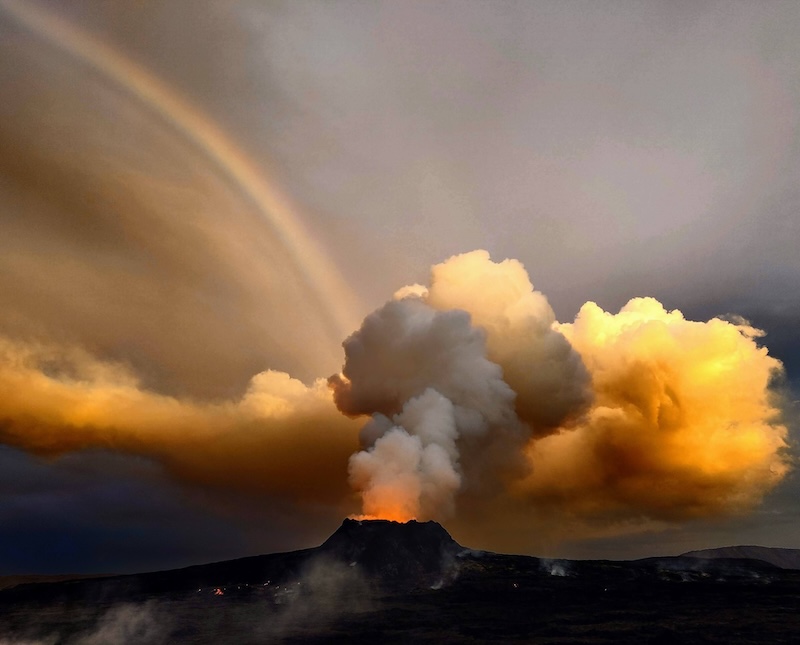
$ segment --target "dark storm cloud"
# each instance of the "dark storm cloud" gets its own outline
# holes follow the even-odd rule
[[[98,573],[132,572],[224,558],[245,554],[240,528],[211,515],[165,478],[160,468],[149,461],[105,453],[76,454],[54,463],[41,462],[9,448],[1,447],[0,455],[0,574],[93,572]]]
[[[42,461],[8,447],[0,447],[0,575],[76,573],[125,573],[163,569],[319,545],[341,521],[341,514],[321,506],[298,514],[296,508],[282,500],[183,487],[171,480],[157,463],[145,459],[101,451],[75,453],[54,461]]]

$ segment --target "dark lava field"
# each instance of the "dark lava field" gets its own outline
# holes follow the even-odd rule
[[[800,572],[755,559],[678,557],[625,561],[567,561],[479,552],[460,547],[439,524],[347,520],[320,548],[145,574],[18,585],[0,592],[0,645],[106,645],[308,643],[670,643],[800,643]]]

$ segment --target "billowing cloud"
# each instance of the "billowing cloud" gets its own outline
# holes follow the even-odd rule
[[[136,377],[123,365],[101,361],[82,350],[0,339],[0,441],[40,455],[52,456],[87,448],[100,448],[157,458],[178,478],[200,485],[226,488],[301,502],[336,503],[346,498],[346,462],[356,443],[355,422],[339,414],[332,402],[330,391],[322,379],[310,387],[282,372],[266,371],[253,377],[245,394],[239,399],[218,403],[200,402],[157,394],[141,387]]]
[[[615,316],[588,302],[572,324],[558,323],[544,295],[534,290],[523,267],[514,259],[494,264],[485,251],[456,256],[433,268],[430,287],[415,285],[401,289],[390,302],[366,318],[360,330],[345,342],[346,360],[342,374],[331,379],[337,405],[348,415],[373,415],[361,433],[363,450],[350,459],[351,484],[361,493],[367,515],[399,517],[454,517],[455,526],[481,515],[488,531],[529,526],[545,517],[571,518],[569,526],[596,531],[628,531],[662,522],[739,512],[755,505],[788,473],[787,434],[771,384],[782,372],[782,364],[755,341],[762,334],[740,319],[688,322],[679,311],[667,311],[655,298],[634,298]],[[469,531],[480,539],[481,528]]]
[[[528,423],[537,436],[547,434],[583,410],[591,399],[589,376],[578,354],[555,326],[555,315],[545,296],[534,289],[522,264],[518,260],[507,259],[499,263],[492,262],[487,251],[475,251],[456,256],[431,268],[431,286],[425,299],[427,303],[439,310],[461,310],[469,312],[473,324],[486,332],[488,358],[502,366],[504,379],[517,394],[516,409],[521,419]]]
[[[760,333],[741,320],[732,323],[718,318],[703,322],[687,321],[679,311],[668,311],[653,298],[635,298],[614,315],[590,302],[583,306],[574,323],[558,326],[580,353],[592,377],[595,400],[590,410],[574,428],[528,445],[528,455],[537,466],[518,491],[537,505],[549,505],[589,516],[637,514],[671,520],[749,509],[788,472],[786,429],[780,422],[780,411],[769,383],[781,373],[781,363],[755,342]]]
[[[374,415],[361,434],[364,450],[350,460],[351,483],[363,494],[365,514],[400,519],[446,517],[454,510],[454,495],[460,488],[473,489],[489,488],[509,474],[521,474],[527,466],[520,451],[528,434],[514,412],[514,391],[503,381],[501,367],[486,358],[485,333],[471,324],[469,315],[461,310],[437,311],[414,295],[390,301],[366,318],[361,328],[344,343],[346,359],[342,374],[330,378],[337,406],[348,415]]]
[[[788,473],[787,433],[772,382],[782,374],[782,364],[757,343],[761,333],[736,317],[693,322],[649,297],[633,299],[615,315],[587,302],[572,323],[558,323],[544,295],[534,290],[522,265],[515,261],[494,262],[481,251],[456,256],[433,268],[430,286],[405,287],[375,312],[344,342],[345,360],[341,374],[307,385],[283,372],[266,371],[253,376],[243,396],[220,402],[174,397],[148,390],[127,365],[101,360],[79,348],[0,338],[0,441],[38,455],[53,456],[90,447],[156,458],[176,479],[201,486],[238,491],[291,504],[320,505],[350,513],[353,488],[362,498],[362,512],[368,516],[448,520],[460,536],[489,547],[512,543],[519,549],[538,541],[534,534],[553,533],[552,526],[569,527],[572,536],[621,533],[688,519],[738,513],[756,505]]]

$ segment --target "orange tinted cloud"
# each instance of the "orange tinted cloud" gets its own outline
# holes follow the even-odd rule
[[[754,507],[788,473],[787,433],[771,383],[782,374],[782,364],[757,343],[760,333],[742,321],[690,321],[651,298],[634,298],[616,315],[587,302],[572,323],[558,324],[544,295],[534,291],[521,264],[513,261],[493,263],[484,251],[458,256],[434,268],[430,287],[409,287],[368,317],[346,343],[343,373],[308,386],[280,371],[257,373],[241,397],[217,403],[162,395],[144,388],[128,367],[100,360],[82,350],[0,339],[0,441],[46,456],[89,447],[154,457],[181,480],[289,501],[328,504],[350,512],[348,482],[362,497],[364,514],[383,517],[447,519],[461,540],[489,548],[535,548],[546,536],[576,537],[642,530],[692,518],[738,513]]]
[[[558,506],[561,510],[591,516],[628,514],[671,520],[739,511],[753,506],[788,472],[789,464],[785,453],[787,433],[769,383],[782,372],[782,364],[754,341],[760,333],[744,323],[736,324],[719,319],[702,322],[687,321],[679,311],[668,311],[652,297],[632,299],[618,314],[610,314],[591,302],[583,306],[574,323],[558,326],[581,355],[593,379],[594,403],[586,416],[574,426],[528,445],[528,453],[536,468],[516,490],[536,505]]]
[[[124,366],[100,361],[80,349],[28,344],[0,338],[0,440],[40,455],[55,455],[86,448],[100,448],[157,458],[177,477],[198,485],[215,486],[298,501],[339,502],[347,497],[346,462],[356,445],[356,425],[337,412],[326,384],[321,380],[309,387],[281,372],[268,371],[255,375],[242,398],[220,403],[204,403],[161,395],[141,388],[136,378]]]

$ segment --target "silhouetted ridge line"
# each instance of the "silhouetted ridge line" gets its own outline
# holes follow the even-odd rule
[[[742,545],[689,551],[682,556],[703,559],[737,559],[760,560],[766,562],[783,569],[800,569],[800,549],[795,549],[768,547],[749,545]]]

